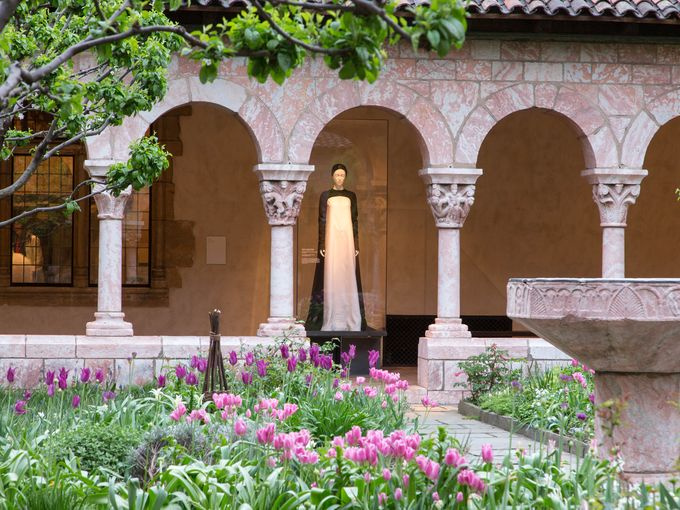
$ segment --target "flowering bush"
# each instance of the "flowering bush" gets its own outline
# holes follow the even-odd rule
[[[533,372],[527,377],[515,379],[503,387],[495,391],[481,396],[479,401],[482,408],[501,414],[512,416],[522,423],[537,428],[547,430],[583,440],[589,440],[593,434],[594,398],[593,371],[574,359],[568,367],[554,367],[548,370]]]

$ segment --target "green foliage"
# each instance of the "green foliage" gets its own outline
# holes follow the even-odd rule
[[[504,385],[479,397],[479,406],[486,410],[513,417],[523,424],[580,439],[587,440],[592,437],[594,408],[591,400],[593,393],[593,377],[587,369],[578,366],[554,367],[550,369],[530,371],[529,375],[513,381],[511,385]],[[585,387],[573,377],[576,373],[583,377]],[[615,416],[606,421],[614,426],[620,425],[615,422]],[[615,408],[611,405],[605,403],[603,410]]]
[[[510,358],[507,351],[497,349],[496,343],[486,348],[484,352],[477,355],[471,356],[466,360],[459,363],[459,367],[467,375],[467,383],[458,383],[458,386],[469,387],[471,394],[470,400],[474,403],[478,403],[480,398],[483,394],[491,392],[497,388],[510,383],[510,381],[517,378],[519,374],[519,369],[513,369],[511,365],[513,361],[519,361],[519,359]]]
[[[67,459],[72,453],[78,460],[81,468],[92,473],[101,467],[123,475],[129,468],[129,458],[133,448],[138,445],[140,438],[140,432],[114,424],[84,424],[74,430],[66,430],[57,434],[50,442],[51,452],[55,459],[60,460]]]
[[[171,154],[165,150],[164,146],[160,145],[156,136],[152,135],[140,139],[130,145],[130,157],[127,163],[118,163],[111,166],[107,175],[107,183],[116,197],[130,185],[137,191],[151,184],[160,177],[161,173],[169,167],[169,158]]]

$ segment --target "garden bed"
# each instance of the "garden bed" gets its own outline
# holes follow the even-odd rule
[[[580,457],[584,457],[588,451],[588,445],[584,442],[574,438],[567,437],[551,432],[524,425],[511,417],[484,410],[480,407],[468,401],[461,401],[458,405],[458,411],[461,415],[473,418],[487,424],[498,427],[504,430],[519,434],[542,444],[548,444],[549,441],[554,441],[555,447]]]

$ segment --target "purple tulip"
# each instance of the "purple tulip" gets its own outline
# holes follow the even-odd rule
[[[45,377],[45,382],[48,387],[54,383],[55,373],[54,371],[47,371]]]
[[[86,383],[89,381],[91,373],[91,369],[87,367],[86,367],[81,370],[80,376],[80,380],[82,383]]]
[[[287,359],[289,356],[289,349],[287,345],[286,344],[282,344],[280,347],[280,349],[281,355],[283,359]]]
[[[166,376],[163,374],[159,374],[157,382],[158,382],[158,387],[165,387],[166,383]]]
[[[69,371],[62,367],[59,372],[58,377],[58,385],[60,389],[65,390],[68,386],[68,375]]]
[[[252,352],[248,352],[245,356],[245,363],[247,366],[251,366],[255,361],[254,360],[254,356]]]
[[[54,383],[52,383],[48,385],[47,389],[47,393],[48,397],[53,397],[55,390]]]
[[[241,373],[242,382],[246,385],[250,385],[252,382],[253,378],[251,373],[246,371],[242,372]]]
[[[332,385],[333,388],[337,388],[339,384],[339,379],[337,378],[335,378]]]
[[[16,369],[10,366],[7,371],[6,378],[8,382],[8,383],[12,384],[14,382],[15,378]]]
[[[267,362],[264,360],[257,360],[256,364],[258,375],[263,378],[266,377],[267,373]]]
[[[75,409],[79,407],[81,399],[79,395],[77,395],[77,394],[73,396],[72,403],[72,407]]]
[[[207,359],[203,358],[199,358],[198,362],[196,367],[200,373],[205,373],[207,369],[208,362]]]
[[[307,352],[304,348],[300,348],[298,355],[298,358],[300,362],[304,363],[307,359]]]
[[[187,371],[186,366],[185,368],[183,364],[178,364],[175,368],[175,372],[176,376],[180,381],[184,379],[187,375]]]
[[[347,368],[343,368],[340,373],[340,375],[342,378],[346,378],[348,376],[348,372]]]
[[[351,358],[348,352],[342,352],[341,355],[341,362],[343,366],[344,366],[350,363],[351,362]]]
[[[111,400],[115,399],[116,395],[113,391],[104,391],[102,394],[102,398],[104,402],[109,402],[107,401]]]
[[[236,352],[235,351],[231,351],[229,357],[229,362],[232,366],[236,365],[238,361],[238,357]]]
[[[26,406],[26,402],[22,400],[20,400],[16,402],[14,406],[14,410],[15,414],[19,415],[23,415],[27,413]]]
[[[198,379],[195,373],[192,371],[193,372],[189,372],[186,376],[186,383],[189,385],[193,386],[198,385]]]
[[[288,372],[294,372],[296,368],[297,363],[297,359],[295,356],[291,356],[288,360],[288,362],[287,366]]]
[[[333,364],[332,357],[327,355],[321,355],[319,359],[320,359],[320,364],[322,368],[327,370],[331,370]]]
[[[311,384],[312,380],[312,375],[310,374],[308,374],[305,378],[306,385],[309,386]]]
[[[98,367],[95,371],[95,380],[100,384],[104,382],[105,378],[105,374],[103,369]]]
[[[582,421],[586,420],[587,417],[585,413],[577,413],[576,418]]]
[[[310,359],[313,361],[317,359],[318,359],[320,350],[318,344],[312,344],[309,351]]]
[[[190,362],[190,367],[194,369],[196,369],[198,365],[199,359],[200,358],[196,355],[193,355]]]
[[[355,358],[356,354],[356,345],[352,344],[350,344],[348,353],[351,360],[352,360]]]
[[[23,395],[23,399],[26,401],[27,401],[31,398],[32,394],[29,390],[26,390]]]
[[[589,394],[589,398],[590,402],[594,404],[595,402],[595,395],[596,394],[593,393]]]
[[[379,351],[374,350],[370,350],[368,353],[369,361],[369,367],[373,369],[376,365],[378,361],[380,356]]]

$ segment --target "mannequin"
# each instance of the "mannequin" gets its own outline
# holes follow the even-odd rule
[[[358,238],[358,214],[356,194],[345,189],[344,184],[347,174],[347,168],[341,164],[335,164],[331,171],[333,182],[331,189],[323,192],[320,197],[319,208],[319,240],[318,249],[319,257],[316,267],[309,313],[306,323],[306,329],[312,331],[360,331],[366,329],[366,325],[358,258],[359,251]]]

